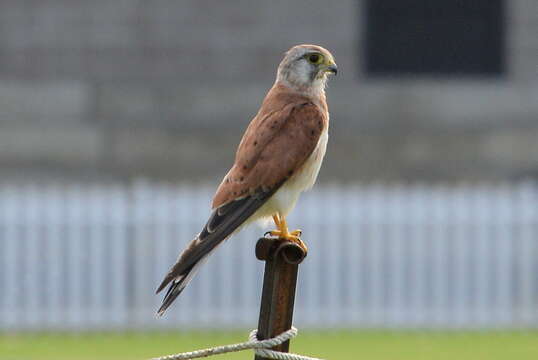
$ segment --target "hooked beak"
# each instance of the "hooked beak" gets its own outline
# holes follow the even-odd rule
[[[335,75],[337,75],[338,69],[337,70],[337,66],[334,62],[326,67],[325,72],[327,72],[331,73]]]

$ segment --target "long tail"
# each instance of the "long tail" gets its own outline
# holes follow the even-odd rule
[[[157,316],[162,316],[167,309],[173,302],[181,293],[186,286],[189,280],[188,277],[194,275],[194,272],[191,270],[187,275],[178,280],[174,280],[167,292],[164,298],[161,306],[157,312]]]
[[[181,293],[192,279],[199,269],[206,261],[219,244],[226,239],[223,239],[218,242],[210,249],[186,268],[181,268],[181,265],[185,264],[186,260],[190,258],[193,250],[199,246],[201,242],[199,234],[189,245],[178,258],[178,260],[163,280],[156,292],[157,294],[161,291],[170,283],[168,290],[164,298],[161,306],[157,312],[157,315],[162,316],[166,310]]]
[[[162,304],[157,313],[158,315],[162,315],[165,311],[180,294],[195,274],[200,267],[217,247],[246,222],[248,218],[258,210],[278,188],[280,184],[270,190],[265,191],[261,190],[255,194],[232,201],[214,210],[201,233],[192,240],[187,247],[180,255],[177,261],[172,267],[156,291],[158,293],[164,289],[169,283],[170,285]]]
[[[167,309],[181,293],[187,285],[197,272],[199,267],[205,262],[206,256],[201,260],[189,269],[182,275],[176,279],[172,281],[172,282],[163,300],[161,307],[158,309],[157,314],[158,316],[162,316]],[[158,292],[163,289],[161,289],[156,292]],[[164,284],[163,288],[166,286]]]

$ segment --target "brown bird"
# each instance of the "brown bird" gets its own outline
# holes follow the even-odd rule
[[[238,147],[234,164],[222,181],[213,199],[212,212],[206,225],[181,254],[158,288],[157,293],[171,284],[157,314],[162,315],[182,291],[208,256],[227,238],[246,224],[256,220],[272,218],[277,228],[269,233],[283,240],[295,242],[306,251],[308,247],[300,240],[301,230],[288,231],[286,215],[293,209],[300,194],[312,187],[316,180],[326,149],[328,134],[329,117],[325,94],[325,90],[328,74],[337,74],[337,68],[331,53],[322,47],[314,45],[298,45],[288,50],[279,66],[275,83],[266,96],[259,111],[249,125]]]

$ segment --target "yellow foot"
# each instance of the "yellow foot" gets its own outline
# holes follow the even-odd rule
[[[291,231],[290,234],[295,236],[300,237],[302,235],[302,231],[301,229],[298,229]]]
[[[289,232],[287,225],[286,219],[278,214],[273,215],[273,219],[277,228],[277,230],[267,232],[266,234],[271,234],[269,235],[277,237],[280,239],[292,242],[296,244],[301,247],[306,254],[308,250],[307,246],[304,243],[300,238],[302,231],[300,230],[296,230]]]
[[[300,235],[302,234],[302,230],[295,230],[290,232],[286,231],[284,232],[280,230],[274,230],[267,233],[271,235],[271,236],[275,236],[284,241],[288,241],[296,244],[302,248],[305,253],[307,253],[308,249],[305,243],[300,239]]]

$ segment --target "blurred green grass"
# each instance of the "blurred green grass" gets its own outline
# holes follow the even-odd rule
[[[525,360],[538,359],[538,331],[518,332],[423,332],[339,331],[321,332],[303,331],[292,342],[291,351],[299,353],[334,360],[355,360],[359,359],[386,360],[430,360],[434,359],[439,360],[506,360],[510,359]],[[49,334],[26,334],[0,335],[0,360],[117,360],[146,359],[162,355],[245,341],[249,331],[241,332],[229,332],[109,333]],[[239,353],[219,355],[213,358],[237,360],[254,359],[251,350]]]

